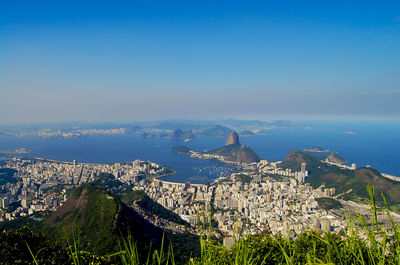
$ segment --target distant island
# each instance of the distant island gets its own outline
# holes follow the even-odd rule
[[[345,131],[342,133],[353,135],[357,134],[356,133],[355,131]]]
[[[223,146],[214,150],[202,152],[197,152],[185,146],[178,146],[172,149],[173,152],[180,154],[184,154],[189,155],[194,158],[205,159],[217,159],[223,162],[228,163],[241,163],[248,164],[261,161],[259,157],[249,146],[242,145],[238,134],[233,130],[229,135],[226,142],[225,146]]]
[[[175,147],[171,150],[174,152],[180,154],[191,154],[189,153],[194,152],[193,150],[185,146],[181,145],[176,147]]]
[[[313,147],[311,148],[305,148],[304,151],[316,153],[323,153],[330,152],[329,150],[320,148],[321,147]]]
[[[167,138],[173,140],[183,139],[186,141],[190,141],[194,139],[196,137],[192,131],[192,130],[182,130],[178,128],[179,129],[176,129],[169,134]]]

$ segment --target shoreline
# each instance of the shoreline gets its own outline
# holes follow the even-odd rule
[[[389,174],[383,173],[381,173],[382,176],[388,179],[398,182],[400,182],[400,177]]]
[[[64,161],[47,158],[40,157],[36,157],[22,156],[24,154],[19,154],[18,156],[8,157],[4,157],[3,156],[2,161],[6,161],[15,158],[26,160],[34,160],[54,162],[59,163],[71,164],[74,162],[70,161]],[[190,156],[188,157],[192,159],[205,160],[213,161],[221,163],[232,166],[240,167],[244,165],[242,165],[235,162],[219,159],[215,157],[213,158],[206,158],[192,157],[190,153],[174,152],[177,154]],[[381,175],[384,177],[393,181],[400,182],[400,174],[397,172],[393,173],[389,172],[390,173],[381,173],[384,172],[388,172],[388,170],[383,171],[383,170],[375,168],[382,174]],[[116,163],[130,163],[125,161],[126,162],[103,163],[105,162],[77,162],[77,164],[86,164],[90,165],[97,164],[112,165]],[[160,177],[160,178],[176,174],[179,172],[174,169],[174,173],[169,174],[161,176]],[[1,153],[0,156],[1,158]]]
[[[153,176],[149,176],[149,179],[152,180],[158,180],[158,178],[162,178],[168,176],[175,175],[177,172],[175,169],[169,168],[173,170],[173,172],[160,175]]]

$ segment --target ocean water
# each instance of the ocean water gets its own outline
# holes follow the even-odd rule
[[[187,143],[179,140],[157,139],[143,139],[136,135],[97,135],[74,139],[43,139],[35,137],[18,137],[0,136],[0,150],[13,150],[19,148],[29,149],[33,152],[24,156],[39,157],[64,161],[76,160],[80,162],[97,163],[111,163],[133,161],[137,159],[147,160],[172,167],[176,170],[177,174],[164,178],[170,181],[200,183],[205,183],[218,177],[234,172],[237,168],[214,161],[209,161],[192,159],[186,156],[173,153],[171,149],[176,146],[183,144],[197,151],[212,150],[225,144],[225,138],[203,137]],[[301,150],[316,146],[336,152],[351,163],[356,163],[358,167],[369,165],[384,173],[400,176],[400,122],[344,122],[302,121],[313,129],[292,128],[272,129],[267,134],[240,138],[243,144],[250,146],[261,158],[272,161],[283,160],[289,151],[295,149]],[[344,133],[352,130],[354,134]]]

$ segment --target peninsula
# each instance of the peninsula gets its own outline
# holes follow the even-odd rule
[[[189,154],[192,158],[205,159],[217,159],[225,163],[244,164],[249,164],[260,161],[259,157],[249,146],[242,145],[238,134],[233,130],[229,135],[226,142],[225,146],[223,146],[214,150],[202,152],[197,152],[187,147],[183,146],[178,146],[172,149],[172,151],[181,154]]]

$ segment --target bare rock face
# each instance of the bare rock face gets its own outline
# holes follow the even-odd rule
[[[248,163],[259,162],[260,160],[260,159],[256,153],[253,150],[246,146],[240,146],[240,150],[237,152],[236,157],[236,162],[244,163]]]
[[[234,144],[241,145],[240,138],[239,140],[239,135],[234,131],[232,131],[229,135],[228,137],[225,145],[227,146],[228,145]]]

